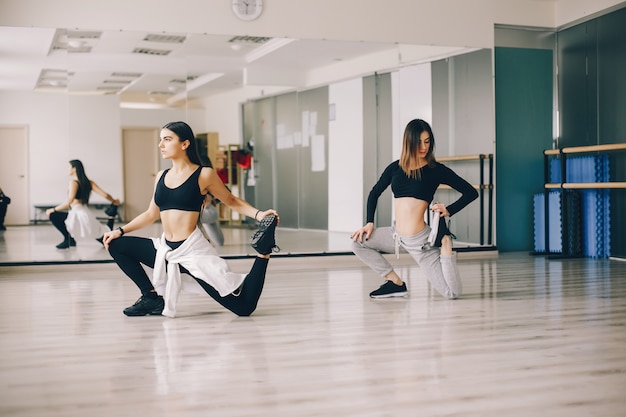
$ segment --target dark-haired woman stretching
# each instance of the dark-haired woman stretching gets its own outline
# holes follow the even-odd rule
[[[119,199],[115,199],[87,177],[81,160],[74,159],[69,162],[69,174],[71,178],[68,189],[68,198],[66,202],[45,211],[51,222],[63,235],[64,240],[55,247],[59,249],[66,249],[77,244],[74,238],[99,239],[112,228],[112,221],[109,222],[109,227],[105,228],[89,210],[87,205],[92,191],[96,192],[115,205],[120,205]]]
[[[161,129],[159,147],[163,158],[171,160],[172,167],[159,173],[156,180],[154,195],[146,211],[140,214],[124,226],[105,234],[103,242],[115,261],[125,274],[135,283],[141,292],[141,296],[136,303],[123,311],[127,316],[164,315],[173,318],[176,314],[176,302],[181,291],[207,293],[225,308],[240,316],[249,316],[255,310],[263,288],[267,266],[272,251],[276,249],[274,233],[279,220],[277,212],[272,209],[264,211],[258,210],[243,200],[230,193],[211,166],[202,166],[198,152],[196,139],[191,128],[185,122],[170,122]],[[199,220],[204,200],[208,192],[234,210],[261,222],[255,247],[259,253],[249,273],[243,274],[231,272],[225,260],[220,257],[203,233]],[[164,234],[159,238],[147,238],[124,235],[147,226],[160,218]],[[149,277],[142,265],[153,269]]]
[[[466,181],[442,164],[436,162],[434,155],[435,141],[430,125],[423,120],[415,119],[406,126],[400,159],[390,164],[384,171],[370,193],[367,202],[367,224],[352,235],[354,253],[366,264],[386,280],[377,290],[370,293],[371,298],[382,298],[404,296],[408,294],[406,285],[393,269],[390,263],[383,257],[381,253],[408,252],[418,264],[435,290],[448,299],[458,298],[463,291],[453,252],[450,233],[444,220],[444,216],[452,216],[478,197],[477,191]],[[394,197],[394,208],[395,224],[391,227],[381,227],[374,230],[374,215],[379,196],[390,184]],[[460,198],[448,206],[438,202],[429,207],[434,214],[431,226],[438,229],[433,233],[425,221],[425,214],[434,197],[435,191],[440,184],[445,184],[462,193]]]

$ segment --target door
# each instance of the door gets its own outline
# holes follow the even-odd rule
[[[0,155],[0,186],[6,195],[11,198],[11,203],[8,207],[5,219],[5,225],[25,225],[29,223],[29,214],[31,211],[29,205],[28,182],[28,126],[0,126],[0,149],[4,150]]]
[[[124,128],[122,132],[123,149],[124,185],[125,193],[124,197],[123,214],[124,221],[128,222],[147,209],[153,195],[155,179],[159,169],[158,156],[158,146],[159,130],[154,128]]]

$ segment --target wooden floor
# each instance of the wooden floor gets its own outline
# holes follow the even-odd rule
[[[6,256],[0,270],[0,417],[140,416],[336,416],[464,416],[551,416],[626,416],[626,262],[614,260],[553,259],[520,253],[501,253],[496,256],[460,256],[459,263],[466,294],[459,300],[447,301],[432,292],[420,270],[409,258],[393,259],[410,289],[408,298],[372,300],[366,295],[382,281],[350,255],[277,257],[270,261],[265,289],[254,316],[240,319],[206,296],[184,294],[179,301],[178,318],[152,317],[128,318],[121,311],[137,299],[138,291],[113,263],[34,263],[11,267]],[[247,272],[253,262],[248,257],[228,260],[234,271]]]

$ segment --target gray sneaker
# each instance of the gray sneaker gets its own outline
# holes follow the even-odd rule
[[[386,280],[378,289],[374,291],[369,294],[371,298],[379,298],[400,297],[405,297],[408,293],[406,285],[404,282],[399,286],[395,284],[390,280]]]

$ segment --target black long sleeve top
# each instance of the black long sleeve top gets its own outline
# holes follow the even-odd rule
[[[437,162],[432,166],[421,167],[421,175],[416,178],[409,177],[399,165],[399,161],[393,161],[384,171],[370,192],[367,201],[367,222],[373,222],[378,199],[385,189],[390,185],[395,198],[406,197],[413,197],[431,203],[438,186],[442,184],[448,185],[462,194],[460,198],[446,207],[451,217],[478,197],[478,193],[469,183],[443,164]]]

